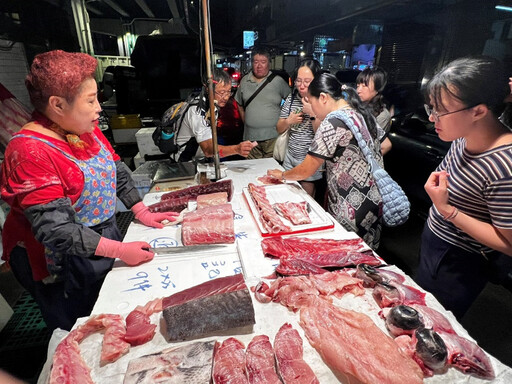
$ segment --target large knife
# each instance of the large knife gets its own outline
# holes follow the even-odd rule
[[[205,244],[203,245],[182,246],[170,247],[163,247],[149,248],[149,251],[159,255],[164,254],[175,254],[195,252],[202,252],[213,251],[225,248],[225,245],[221,244]]]

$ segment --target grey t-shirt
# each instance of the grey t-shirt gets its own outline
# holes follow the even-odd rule
[[[248,107],[244,108],[245,112],[245,119],[244,140],[257,141],[267,140],[277,137],[276,125],[280,114],[282,101],[289,95],[291,90],[288,84],[279,76],[275,76],[273,80],[253,99]],[[240,85],[235,96],[235,99],[242,107],[259,86],[263,84],[266,78],[257,83],[252,72],[242,78]]]

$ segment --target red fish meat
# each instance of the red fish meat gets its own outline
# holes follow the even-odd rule
[[[282,384],[282,383],[277,374],[275,364],[275,354],[267,335],[256,335],[251,341],[247,347],[246,354],[246,368],[248,375],[250,384]]]
[[[291,325],[287,323],[280,328],[275,337],[274,342],[274,348],[280,376],[285,384],[319,384],[319,381],[312,369],[303,359],[303,342],[297,330],[293,329]]]
[[[298,225],[311,224],[312,222],[310,217],[308,213],[308,203],[305,201],[297,203],[291,202],[277,203],[273,204],[275,211],[280,215],[288,220],[294,225]]]
[[[201,244],[234,243],[235,239],[234,228],[234,216],[231,204],[227,204],[217,205],[204,208],[185,214],[182,225],[182,241],[184,246]]]
[[[153,338],[155,334],[156,324],[151,324],[150,317],[146,314],[140,311],[134,310],[127,316],[126,321],[126,333],[124,337],[124,340],[134,346],[143,344],[149,341]]]
[[[295,275],[323,274],[329,271],[325,269],[303,260],[284,257],[280,259],[280,264],[276,268],[276,272],[282,275],[288,276]]]
[[[148,206],[149,212],[180,212],[188,207],[188,202],[192,199],[189,197],[181,197],[181,198],[162,200],[161,201]]]
[[[186,197],[196,201],[197,196],[206,194],[210,194],[220,192],[226,192],[228,195],[228,201],[231,201],[233,194],[233,184],[232,180],[228,179],[229,180],[221,180],[213,183],[197,185],[174,191],[168,192],[161,196],[162,200],[174,199]]]
[[[355,265],[363,263],[376,266],[383,264],[380,260],[376,258],[372,251],[368,249],[360,238],[348,240],[318,239],[291,237],[289,238],[276,237],[264,239],[261,244],[265,256],[277,258],[294,258],[306,261],[318,267],[343,267],[351,265]]]
[[[246,356],[244,350],[245,347],[243,343],[232,337],[225,340],[222,344],[218,345],[215,351],[212,376],[215,384],[249,384],[246,369]]]
[[[423,373],[416,363],[402,352],[394,341],[377,327],[369,317],[361,313],[336,307],[323,300],[318,299],[314,304],[302,308],[300,312],[300,323],[310,343],[319,353],[324,361],[335,373],[346,376],[348,382],[354,377],[361,382],[371,384],[375,383],[384,384],[423,383]]]
[[[249,326],[255,324],[255,315],[249,291],[241,275],[236,275],[223,278],[215,279],[175,294],[163,299],[163,314],[167,327],[167,336],[170,341],[184,340],[202,336],[213,332],[222,331],[233,328]]]

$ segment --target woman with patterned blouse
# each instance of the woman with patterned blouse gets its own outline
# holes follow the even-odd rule
[[[268,174],[283,180],[302,180],[310,176],[321,166],[326,163],[328,197],[328,210],[345,229],[356,232],[373,250],[378,247],[381,229],[381,211],[382,199],[370,171],[369,165],[359,147],[357,141],[348,127],[342,120],[332,117],[329,113],[341,109],[345,109],[354,123],[359,127],[368,145],[376,154],[378,161],[382,165],[379,136],[376,121],[369,111],[363,106],[354,89],[341,85],[334,75],[322,74],[315,77],[308,87],[307,100],[318,119],[323,120],[318,129],[304,161],[292,169],[284,171],[278,170],[269,170]]]

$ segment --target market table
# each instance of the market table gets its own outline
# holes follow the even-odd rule
[[[109,313],[126,315],[138,305],[143,305],[156,298],[164,297],[209,280],[243,272],[247,286],[255,286],[263,276],[269,276],[274,270],[279,261],[264,257],[260,244],[262,240],[261,233],[242,192],[249,182],[257,183],[257,178],[266,174],[267,169],[278,168],[279,164],[273,159],[261,159],[226,162],[226,177],[233,180],[234,194],[231,202],[233,206],[236,242],[208,251],[156,255],[151,262],[135,267],[127,267],[118,260],[106,278],[91,314]],[[223,340],[232,335],[247,345],[255,335],[264,334],[272,340],[283,323],[289,323],[302,335],[304,348],[304,360],[311,366],[321,383],[338,383],[336,376],[325,364],[315,349],[309,344],[298,322],[300,316],[278,303],[261,304],[252,296],[256,321],[252,330],[236,330],[237,334],[227,331],[200,340]],[[81,343],[82,355],[90,367],[93,380],[99,383],[122,383],[129,361],[137,357],[157,352],[170,347],[191,342],[168,343],[164,336],[165,324],[160,312],[151,316],[151,322],[158,325],[156,335],[150,342],[130,349],[129,353],[113,363],[100,368],[99,357],[102,334],[94,334]],[[147,241],[154,247],[171,247],[181,245],[180,226],[170,225],[160,229],[150,228],[132,221],[123,241]],[[334,300],[335,305],[365,313],[387,334],[385,324],[378,314],[380,309],[367,289],[365,295],[357,297],[349,294]],[[446,373],[425,379],[425,383],[468,383],[489,382],[462,373],[451,367]],[[347,231],[333,219],[333,228],[300,235],[312,238],[350,239],[358,238],[355,233]],[[461,336],[472,339],[451,313],[445,310],[431,294],[426,294],[427,305],[443,313],[450,321],[456,332]],[[496,375],[495,383],[512,383],[512,370],[491,356]],[[158,201],[164,192],[146,194],[143,201],[148,205]],[[393,265],[387,268],[406,276],[406,284],[419,288],[410,277]],[[48,360],[39,382],[44,382],[49,368]],[[56,332],[53,338],[57,340],[63,335]],[[50,348],[55,348],[55,343],[51,343]],[[77,324],[86,320],[80,319]]]

